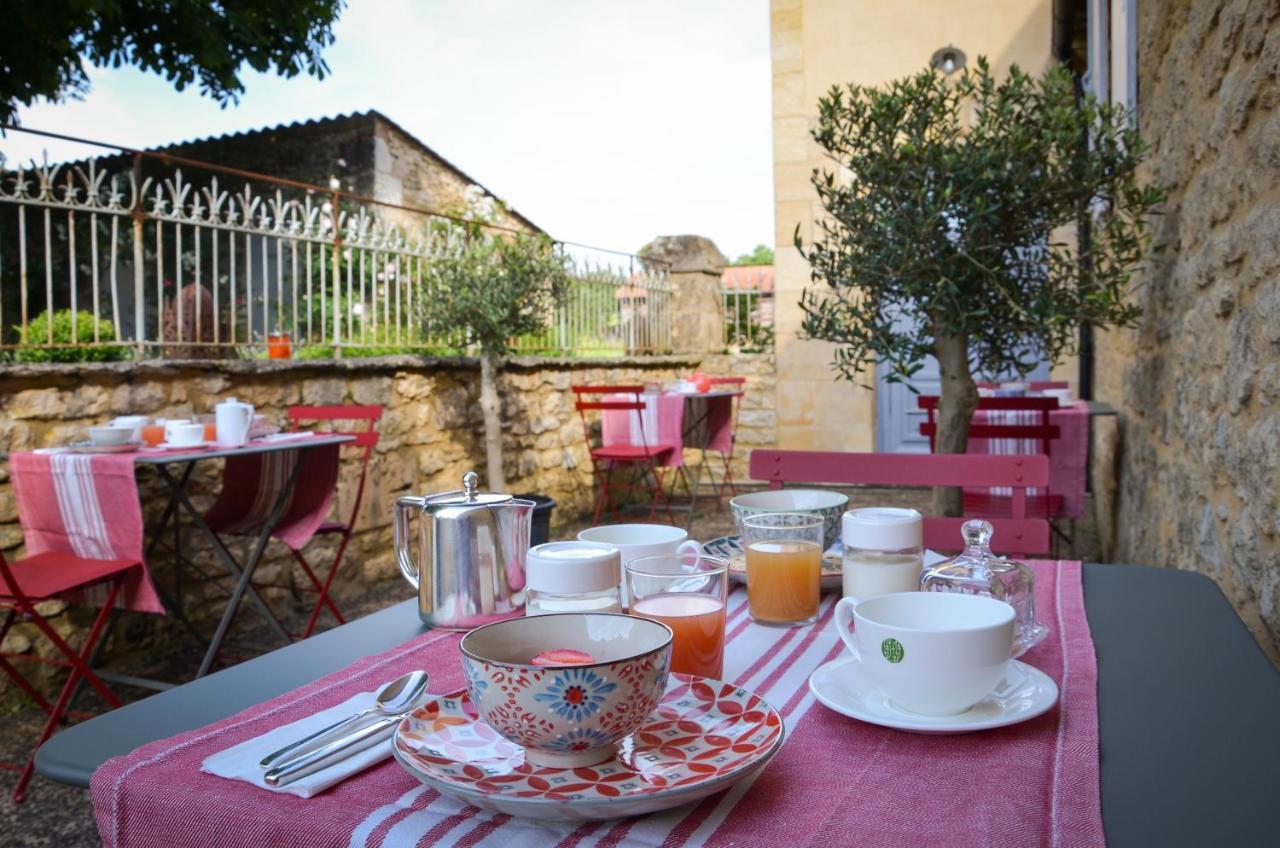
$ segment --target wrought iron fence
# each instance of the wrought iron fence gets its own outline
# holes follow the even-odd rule
[[[433,263],[464,247],[475,222],[327,188],[185,159],[19,128],[7,128],[107,149],[107,154],[61,164],[7,164],[0,169],[0,350],[21,359],[103,359],[160,356],[198,358],[281,356],[320,357],[406,352],[465,352],[469,341],[458,328],[441,326],[432,311],[442,294]],[[665,267],[632,255],[558,242],[572,269],[568,297],[541,333],[515,340],[519,352],[594,355],[662,353],[670,348],[669,284]],[[482,237],[502,237],[515,229],[481,222]]]
[[[751,352],[765,351],[772,348],[774,337],[774,298],[772,266],[729,266],[723,272],[721,289],[725,343],[728,348]]]

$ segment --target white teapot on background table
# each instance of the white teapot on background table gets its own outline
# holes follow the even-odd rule
[[[230,397],[215,406],[215,414],[217,441],[219,445],[232,447],[244,445],[248,441],[250,429],[254,419],[254,405],[237,401],[234,397]]]

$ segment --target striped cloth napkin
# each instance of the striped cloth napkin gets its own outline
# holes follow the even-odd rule
[[[1036,719],[1000,730],[957,736],[916,736],[858,722],[817,705],[806,684],[813,669],[841,655],[842,647],[831,620],[835,596],[824,597],[818,624],[789,630],[751,624],[742,587],[730,596],[725,677],[762,695],[783,714],[789,735],[782,751],[755,780],[683,807],[639,818],[578,824],[539,822],[475,809],[420,784],[393,761],[378,765],[310,800],[267,792],[200,772],[200,763],[211,753],[328,706],[413,668],[427,668],[436,692],[463,684],[457,653],[459,634],[432,632],[294,692],[197,731],[153,743],[104,764],[92,777],[92,801],[105,846],[355,846],[445,848],[548,846],[571,848],[721,846],[1054,846],[1082,848],[1105,845],[1100,810],[1095,657],[1084,610],[1079,562],[1037,562],[1037,607],[1052,632],[1046,640],[1022,658],[1055,678],[1062,692],[1059,706]]]

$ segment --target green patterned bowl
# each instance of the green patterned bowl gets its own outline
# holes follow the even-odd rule
[[[840,538],[842,516],[847,507],[849,497],[838,492],[819,489],[782,489],[763,491],[740,495],[729,501],[741,536],[741,520],[752,515],[775,512],[795,512],[821,515],[824,519],[824,551]]]

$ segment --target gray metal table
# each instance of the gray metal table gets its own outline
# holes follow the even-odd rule
[[[289,503],[303,462],[296,462],[285,484],[278,493],[245,561],[238,564],[220,537],[207,524],[202,513],[192,504],[184,489],[198,461],[286,451],[305,451],[324,446],[344,444],[356,440],[353,435],[325,434],[306,438],[262,440],[231,448],[195,449],[188,451],[139,451],[134,456],[135,464],[154,466],[170,490],[170,497],[159,524],[152,531],[152,541],[147,550],[148,556],[153,552],[171,519],[175,529],[176,573],[181,574],[182,545],[177,536],[180,527],[179,512],[184,510],[213,548],[223,566],[236,582],[225,609],[196,674],[197,678],[205,676],[211,668],[242,599],[245,595],[286,644],[292,639],[253,587],[251,580],[275,528]],[[167,684],[99,670],[102,678],[155,688],[166,688]],[[171,465],[185,465],[181,475],[175,476],[167,468]]]
[[[1274,799],[1280,768],[1280,678],[1216,586],[1205,577],[1191,573],[1137,566],[1085,565],[1085,603],[1098,657],[1103,818],[1110,846],[1275,845],[1280,819]],[[93,770],[108,758],[128,753],[144,743],[201,727],[344,667],[364,655],[381,652],[422,632],[412,599],[346,625],[66,729],[37,752],[36,770],[54,780],[86,788]]]

